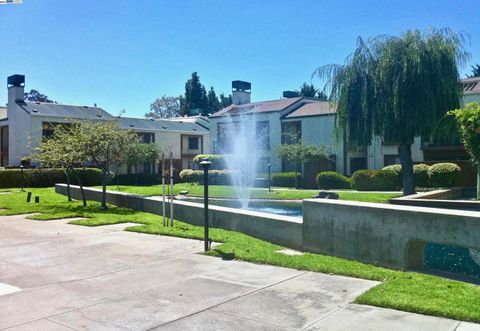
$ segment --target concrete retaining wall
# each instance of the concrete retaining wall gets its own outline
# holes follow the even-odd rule
[[[423,264],[423,258],[424,246],[426,242],[455,245],[470,248],[480,248],[480,213],[467,211],[455,211],[422,207],[398,206],[382,204],[311,199],[304,201],[303,209],[304,213],[303,224],[303,248],[309,251],[321,253],[399,269],[412,268],[421,268]]]
[[[355,260],[367,263],[401,269],[422,267],[425,242],[455,245],[463,247],[480,249],[480,213],[476,212],[405,206],[319,199],[308,199],[303,202],[304,220],[297,218],[210,205],[210,226],[241,232],[282,246]],[[161,198],[146,197],[125,193],[107,191],[107,202],[119,206],[161,215],[162,211]],[[203,225],[203,204],[181,201],[174,201],[174,218],[195,225]],[[101,190],[90,188],[85,189],[88,200],[101,201]],[[76,200],[81,198],[78,186],[71,186],[71,193]],[[56,193],[66,194],[66,184],[56,184]]]
[[[296,249],[302,249],[302,222],[299,218],[271,214],[210,205],[209,208],[209,224],[213,227],[236,231],[280,245]],[[147,212],[162,215],[162,199],[157,197],[145,197],[137,195],[119,192],[107,191],[107,203],[122,207],[130,208],[134,210]],[[187,223],[195,225],[203,225],[204,220],[203,211],[203,204],[181,201],[174,201],[174,218]],[[93,188],[85,188],[85,193],[88,200],[101,201],[101,190]],[[78,186],[71,186],[71,194],[74,199],[81,199],[81,194]],[[57,193],[66,195],[66,184],[57,184],[55,189]],[[166,213],[169,216],[170,205],[167,202]]]

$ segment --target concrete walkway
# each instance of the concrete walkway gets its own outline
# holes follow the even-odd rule
[[[478,325],[378,308],[351,304],[355,297],[374,286],[376,282],[235,261],[227,261],[197,254],[203,247],[200,241],[133,233],[122,231],[126,224],[90,228],[65,224],[66,220],[44,222],[27,220],[22,216],[0,217],[0,329],[15,330],[177,330],[433,330],[480,330]]]

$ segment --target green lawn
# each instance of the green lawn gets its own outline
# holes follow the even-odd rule
[[[251,191],[251,197],[261,199],[297,200],[312,198],[318,194],[319,190],[280,188],[273,188],[273,192],[269,194],[268,189],[262,188],[256,188]],[[346,191],[337,191],[341,200],[349,200],[371,202],[386,203],[391,198],[400,196],[400,193],[384,193],[368,192]],[[120,186],[112,185],[108,187],[108,190],[126,192],[147,196],[158,195],[162,195],[162,185],[144,186]],[[230,198],[235,197],[235,192],[232,186],[211,185],[209,188],[209,195],[212,197]],[[174,193],[178,195],[180,191],[189,191],[188,196],[203,197],[203,186],[199,185],[194,185],[181,183],[174,185]]]
[[[480,287],[465,283],[412,272],[401,272],[349,260],[317,254],[306,253],[298,256],[291,256],[278,253],[282,247],[236,232],[217,229],[211,229],[211,237],[214,241],[223,243],[208,254],[229,259],[237,259],[298,269],[342,275],[380,281],[384,282],[355,299],[357,303],[373,305],[430,315],[440,316],[462,320],[480,322]],[[176,221],[174,227],[162,227],[162,216],[138,212],[113,206],[108,211],[101,211],[97,202],[89,202],[89,207],[83,209],[79,202],[67,202],[66,197],[54,193],[53,187],[44,189],[30,189],[34,194],[41,197],[41,204],[25,203],[26,194],[12,189],[10,194],[0,194],[0,215],[6,215],[26,213],[41,213],[32,217],[38,220],[56,219],[66,217],[82,217],[86,219],[70,222],[77,225],[94,226],[126,222],[134,222],[140,225],[130,227],[126,230],[138,232],[198,239],[203,239],[203,228]]]

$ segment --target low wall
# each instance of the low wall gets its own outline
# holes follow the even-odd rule
[[[271,214],[218,206],[209,205],[209,224],[213,227],[236,231],[280,245],[296,249],[302,249],[302,222],[299,218]],[[118,206],[155,214],[162,215],[162,199],[157,197],[145,197],[138,195],[120,192],[107,191],[106,202]],[[174,200],[174,218],[187,223],[195,225],[204,225],[204,219],[203,204]],[[84,188],[87,200],[101,201],[102,190],[94,188]],[[71,186],[71,194],[74,199],[81,199],[81,194],[78,186]],[[55,188],[56,192],[62,194],[66,195],[66,184],[57,184]],[[170,206],[166,202],[166,213],[169,217]]]
[[[469,248],[480,249],[480,213],[476,212],[368,203],[322,199],[308,199],[303,202],[303,221],[297,218],[210,205],[209,221],[212,227],[238,231],[286,247],[345,258],[398,269],[419,268],[423,266],[424,246],[426,242],[453,245]],[[107,191],[107,202],[119,206],[161,215],[162,211],[161,197],[144,197],[126,193]],[[174,218],[195,225],[203,225],[203,204],[176,200],[174,204]],[[85,188],[87,200],[101,201],[101,189]],[[81,198],[78,186],[71,186],[71,193],[76,200]],[[66,184],[56,184],[56,193],[66,194]]]
[[[422,268],[423,262],[424,246],[426,242],[455,245],[463,247],[480,249],[480,213],[468,211],[455,211],[421,207],[399,206],[384,204],[366,203],[347,201],[310,199],[304,200],[303,209],[304,213],[303,224],[303,246],[304,250],[347,258],[360,261],[399,269],[412,268]]]
[[[459,199],[466,194],[471,194],[473,197],[476,193],[475,188],[453,188],[451,189],[437,190],[429,192],[415,194],[403,197],[393,198],[389,200],[390,204],[412,206],[419,206],[435,208],[440,208],[460,210],[480,211],[480,201],[458,200],[452,200],[455,199]]]

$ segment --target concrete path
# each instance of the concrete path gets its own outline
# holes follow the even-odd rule
[[[199,255],[203,245],[200,241],[133,233],[122,231],[124,224],[91,228],[66,224],[67,220],[50,221],[46,222],[27,220],[22,216],[0,217],[0,330],[15,330],[170,330],[425,330],[480,330],[478,325],[366,306],[351,304],[356,296],[377,284],[371,281],[234,261],[226,261],[216,258]]]

